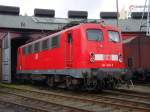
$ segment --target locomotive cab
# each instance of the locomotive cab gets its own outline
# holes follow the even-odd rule
[[[87,88],[91,89],[93,87],[97,86],[97,83],[99,83],[99,86],[108,87],[110,88],[115,87],[120,80],[124,76],[126,72],[125,65],[123,61],[123,60],[122,39],[119,30],[108,25],[106,26],[99,24],[86,24],[86,26],[83,25],[83,27],[85,34],[81,43],[83,51],[85,52],[83,57],[82,60],[84,64],[81,66],[83,66],[87,69],[86,72],[82,73],[84,74],[85,81],[87,83],[85,84]]]

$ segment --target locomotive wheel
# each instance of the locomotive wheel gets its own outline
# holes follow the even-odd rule
[[[115,88],[115,84],[116,83],[113,82],[109,83],[108,88],[109,89],[114,89]]]
[[[103,80],[99,80],[97,86],[98,90],[100,90],[101,91],[104,87],[104,81]]]
[[[48,86],[52,88],[56,86],[55,85],[54,76],[51,76],[47,78],[47,82]]]
[[[66,77],[66,85],[67,89],[71,90],[75,89],[75,85],[73,85],[72,80],[73,80],[72,77]]]
[[[113,78],[111,79],[106,81],[106,89],[114,89],[116,87],[116,83],[114,79]]]
[[[84,85],[85,89],[89,91],[94,90],[96,90],[98,85],[98,80],[94,78],[95,79],[90,79],[86,78],[88,79],[84,79]]]

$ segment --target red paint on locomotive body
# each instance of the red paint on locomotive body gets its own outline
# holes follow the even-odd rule
[[[97,24],[93,23],[82,23],[82,24],[72,27],[51,35],[24,45],[18,48],[18,55],[17,72],[20,73],[28,73],[35,74],[39,72],[39,71],[43,71],[40,73],[46,74],[46,72],[44,71],[50,71],[47,74],[60,74],[65,74],[70,75],[70,73],[72,77],[76,76],[79,72],[81,72],[82,76],[86,74],[90,74],[94,73],[92,69],[97,70],[98,77],[101,77],[101,72],[102,70],[104,74],[111,74],[112,76],[113,72],[118,75],[118,70],[120,72],[119,73],[124,72],[125,66],[123,62],[123,58],[122,43],[120,32],[118,31],[119,30],[108,25]],[[75,70],[73,74],[69,70]],[[75,72],[79,70],[81,70],[82,71],[77,72]],[[82,78],[80,75],[78,78]],[[55,72],[60,71],[57,73]],[[64,71],[69,71],[67,72]]]
[[[113,31],[117,32],[118,30],[113,28],[109,26],[102,27],[100,24],[93,24],[89,23],[91,24],[82,24],[68,29],[52,35],[30,43],[19,48],[18,57],[18,63],[17,70],[39,70],[56,69],[73,68],[77,69],[84,68],[124,68],[124,64],[123,62],[119,62],[119,56],[122,55],[123,57],[122,45],[121,40],[118,42],[113,42],[109,41],[108,31]],[[59,35],[60,37],[60,43],[59,47],[56,47],[45,50],[41,50],[40,52],[34,53],[30,53],[26,55],[23,52],[22,48],[30,45],[40,41],[40,42],[44,40],[52,37],[54,35]],[[103,39],[101,40],[88,40],[87,35],[87,33],[86,33],[88,29],[92,29],[101,30],[103,34]],[[92,53],[92,51],[95,55],[95,59],[94,62],[90,62],[90,53]],[[68,33],[72,35],[72,42],[68,43],[67,41],[67,37]]]

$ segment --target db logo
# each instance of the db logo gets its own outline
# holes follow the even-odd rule
[[[130,5],[129,8],[130,12],[131,11],[135,8],[137,7],[134,5]]]

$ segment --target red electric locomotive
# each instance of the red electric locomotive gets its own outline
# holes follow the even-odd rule
[[[125,75],[126,71],[125,66],[123,60],[123,56],[121,36],[119,31],[111,26],[103,24],[103,23],[80,23],[80,24],[63,30],[59,32],[43,38],[29,43],[18,48],[18,52],[17,73],[19,78],[25,77],[31,80],[37,80],[41,79],[46,80],[49,86],[52,87],[60,85],[64,85],[68,88],[83,87],[89,90],[98,89],[109,87],[115,87],[121,78],[121,77]]]

